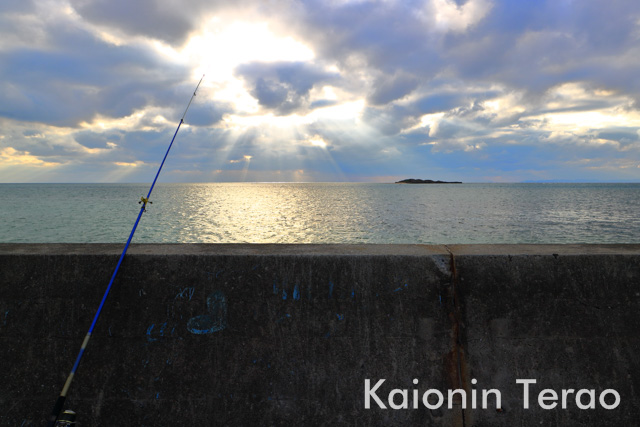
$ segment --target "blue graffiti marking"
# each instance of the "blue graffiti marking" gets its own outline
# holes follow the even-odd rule
[[[158,340],[156,339],[151,337],[151,333],[155,326],[155,324],[151,324],[147,329],[146,333],[148,342],[153,342]]]
[[[226,297],[222,291],[217,291],[208,296],[207,301],[207,314],[193,317],[187,322],[187,328],[189,332],[200,335],[203,334],[209,334],[223,330],[227,327],[227,302]]]
[[[332,281],[330,281],[329,284],[329,298],[332,298],[333,293],[334,285]]]
[[[273,286],[273,294],[276,295],[278,294],[278,289],[276,281],[274,279]]]
[[[160,324],[158,329],[155,324],[151,324],[146,331],[147,341],[152,342],[156,341],[160,338],[153,338],[153,334],[156,334],[157,337],[165,337],[165,332],[168,328],[168,322],[163,322],[165,323]],[[109,327],[109,333],[111,336],[111,331]],[[170,334],[173,335],[173,329]],[[153,332],[155,329],[157,332]]]
[[[300,300],[300,295],[299,286],[297,283],[294,288],[293,295],[293,299],[296,300]]]
[[[282,294],[282,299],[285,300],[287,299],[287,294],[286,290],[283,289]]]
[[[167,322],[164,322],[160,327],[159,333],[161,337],[164,337],[164,332],[167,327]]]
[[[290,319],[291,317],[291,315],[287,313],[286,314],[279,318],[276,322],[277,323],[279,323],[285,320],[286,319]]]
[[[344,315],[342,314],[336,314],[337,317],[340,321],[344,319]]]
[[[184,289],[180,288],[179,292],[176,295],[174,299],[176,300],[179,299],[183,299],[187,298],[190,302],[195,292],[195,288],[193,287],[185,287]]]
[[[399,287],[397,288],[392,292],[397,292],[403,290],[402,287]],[[404,285],[404,288],[407,288],[408,286],[408,285],[406,282]]]
[[[355,291],[356,290],[352,289],[351,294],[351,298],[354,299],[355,297]]]

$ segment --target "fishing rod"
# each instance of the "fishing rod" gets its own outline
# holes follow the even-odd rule
[[[142,205],[127,241],[108,285],[88,331],[85,337],[73,366],[61,392],[55,404],[48,422],[48,427],[55,427],[58,420],[68,392],[73,379],[81,360],[110,291],[124,257],[128,249],[142,215],[146,210],[147,203],[152,204],[149,199],[170,150],[191,104],[204,77],[203,75],[192,95],[170,143],[150,188],[146,198],[143,195],[138,203]],[[64,420],[65,425],[69,425],[68,421]],[[64,411],[68,413],[73,411]]]

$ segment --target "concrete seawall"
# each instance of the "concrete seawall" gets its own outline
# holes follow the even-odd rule
[[[77,412],[80,426],[337,425],[457,426],[634,426],[640,415],[640,245],[478,245],[448,246],[394,245],[153,245],[131,246],[70,391],[66,406]],[[43,426],[68,373],[122,250],[122,245],[0,244],[0,363],[4,372],[0,398],[0,426]],[[383,409],[370,397],[370,409],[365,409],[365,379],[372,388],[381,378],[386,380],[375,392],[388,409]],[[557,407],[543,410],[537,396],[545,388],[557,392]],[[482,409],[482,390],[496,389],[502,398],[499,407],[489,392],[486,409]],[[421,400],[428,389],[441,390],[445,399],[437,409],[437,393],[429,394],[430,409]],[[535,379],[528,401],[517,379]],[[458,392],[448,400],[449,389],[463,389],[467,392],[466,409]],[[545,391],[543,404],[553,403],[553,394]],[[406,395],[408,409],[391,409],[391,404],[401,406]],[[477,391],[476,408],[472,409],[472,389]],[[419,397],[414,410],[414,389]]]

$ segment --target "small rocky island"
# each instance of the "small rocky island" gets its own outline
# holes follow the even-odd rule
[[[449,182],[447,181],[434,180],[412,179],[406,179],[396,182],[398,184],[462,184],[462,182],[458,181]]]

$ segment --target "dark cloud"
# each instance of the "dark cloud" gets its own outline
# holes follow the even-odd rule
[[[431,62],[436,59],[430,52],[431,40],[423,22],[418,18],[416,13],[423,5],[423,1],[412,1],[388,3],[356,2],[337,7],[331,2],[317,0],[306,2],[304,10],[292,9],[299,13],[291,19],[291,24],[305,39],[312,43],[316,52],[324,59],[336,61],[345,68],[356,66],[371,67],[391,75],[398,70],[411,70],[422,76],[428,76],[438,63]]]
[[[91,22],[119,29],[130,35],[141,35],[158,39],[177,44],[182,44],[191,30],[195,19],[201,9],[197,1],[193,7],[186,7],[175,2],[151,0],[138,0],[134,1],[124,0],[70,0],[71,4],[78,13]]]
[[[221,121],[224,115],[233,111],[232,107],[228,104],[224,103],[214,103],[210,102],[206,104],[201,104],[195,109],[189,112],[189,115],[187,120],[190,125],[201,126],[208,127],[206,126],[211,126]]]
[[[258,100],[261,105],[270,109],[277,109],[280,114],[288,114],[299,108],[303,97],[307,95],[308,91],[301,93],[292,88],[289,84],[277,81],[270,80],[260,77],[255,80],[253,89],[249,92]]]
[[[142,46],[114,46],[98,40],[91,33],[59,24],[49,29],[52,35],[49,43],[55,47],[0,51],[0,107],[0,115],[18,120],[47,123],[62,126],[74,126],[83,121],[89,121],[97,114],[113,117],[123,117],[162,98],[173,98],[173,92],[186,77],[187,69],[165,61]],[[185,89],[181,96],[188,93],[193,89]]]
[[[602,2],[597,0],[578,1],[548,1],[495,2],[491,12],[474,31],[449,39],[447,45],[448,51],[452,52],[453,65],[459,64],[458,71],[467,78],[480,78],[505,84],[535,93],[568,81],[584,81],[598,85],[610,83],[608,75],[623,66],[628,71],[630,66],[619,61],[621,55],[628,55],[634,50],[637,43],[637,22],[640,17],[640,4],[623,1]],[[619,81],[629,85],[634,80]],[[639,88],[626,86],[635,92]],[[637,63],[633,68],[640,71]]]
[[[122,151],[120,161],[142,161],[146,163],[159,163],[161,160],[171,140],[172,131],[162,131],[152,130],[146,131],[143,130],[139,131],[132,131],[124,133],[123,137],[118,145]],[[186,136],[181,133],[181,141]]]
[[[368,103],[374,105],[382,105],[387,104],[396,100],[401,99],[409,94],[417,88],[420,83],[420,80],[414,76],[398,73],[392,76],[384,76],[377,79],[374,83],[372,91],[367,98]]]
[[[322,100],[317,100],[312,102],[309,106],[312,109],[328,107],[338,105],[338,101],[337,100],[333,100],[321,99]]]
[[[613,129],[603,132],[599,132],[597,136],[598,138],[613,141],[624,141],[635,142],[640,140],[640,136],[637,131],[640,129],[633,128],[631,129]]]
[[[395,135],[399,133],[404,129],[417,124],[418,118],[415,112],[401,106],[393,105],[385,107],[370,107],[366,108],[363,114],[363,120],[371,126],[375,128],[384,135]]]
[[[597,133],[596,138],[612,143],[615,148],[622,153],[629,154],[630,150],[640,151],[640,128],[622,129],[614,129],[616,128],[606,131]]]
[[[232,2],[221,0],[191,0],[184,2],[177,0],[70,0],[70,4],[82,17],[90,22],[106,27],[118,29],[128,35],[142,36],[157,39],[175,46],[181,46],[196,29],[207,19],[216,16],[241,13],[245,16],[258,15],[275,16],[287,8],[286,2],[279,2],[275,4],[252,0],[236,0]]]
[[[304,112],[310,107],[309,100],[309,92],[316,85],[327,83],[336,83],[340,77],[335,73],[327,72],[315,65],[299,62],[290,62],[268,63],[255,62],[239,66],[235,71],[236,75],[244,79],[252,96],[256,98],[261,106],[271,110],[280,115],[285,115],[297,112]]]

